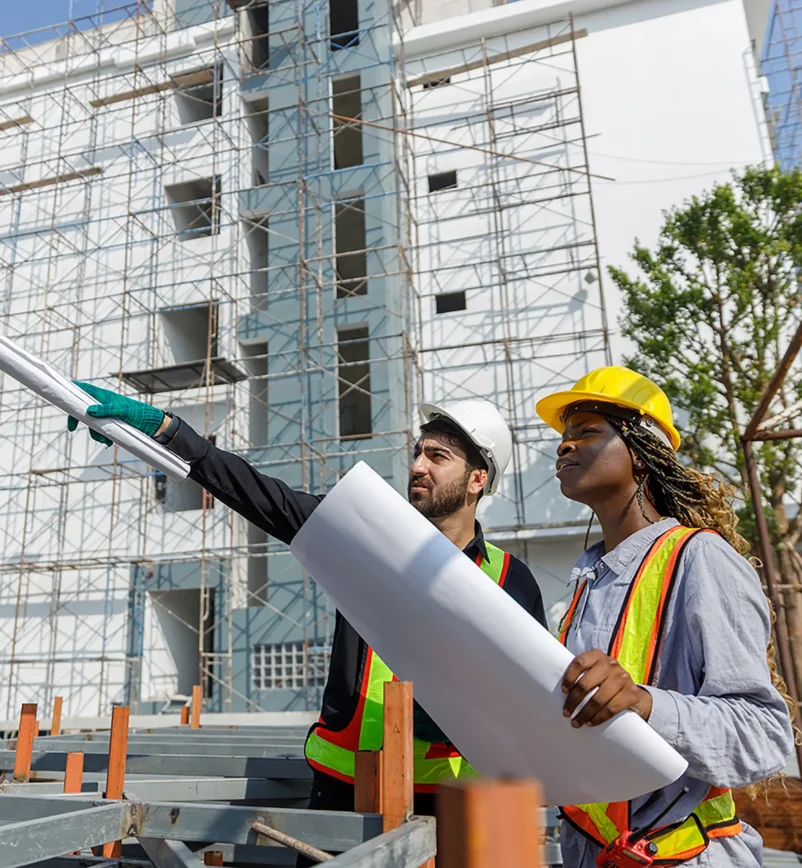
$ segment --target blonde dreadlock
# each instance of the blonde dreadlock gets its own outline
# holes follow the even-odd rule
[[[704,473],[680,464],[671,448],[642,427],[622,418],[605,414],[605,418],[617,431],[629,449],[643,464],[646,476],[637,493],[639,503],[643,512],[641,496],[643,490],[661,516],[676,518],[684,526],[694,528],[708,528],[716,531],[741,555],[747,556],[751,547],[748,541],[737,532],[738,518],[732,505],[737,490],[715,475]],[[788,694],[787,685],[778,670],[773,632],[767,650],[767,659],[772,683],[784,699],[792,721],[796,719],[796,704]],[[776,620],[776,614],[770,605],[772,628]],[[747,788],[753,797],[758,792],[756,786]]]

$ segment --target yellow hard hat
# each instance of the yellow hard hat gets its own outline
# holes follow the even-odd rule
[[[667,438],[674,452],[679,448],[681,438],[673,423],[673,414],[668,398],[660,387],[650,379],[628,368],[617,366],[609,366],[594,370],[580,378],[571,389],[546,396],[537,403],[535,410],[544,422],[559,433],[563,432],[565,426],[563,415],[568,407],[579,402],[589,401],[612,405],[637,411],[645,424],[656,423],[658,431],[651,430],[663,439]]]

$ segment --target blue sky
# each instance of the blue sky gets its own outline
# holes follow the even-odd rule
[[[62,23],[70,18],[79,19],[85,16],[97,14],[98,10],[110,10],[124,5],[133,0],[0,0],[2,7],[0,14],[0,36],[6,36]]]

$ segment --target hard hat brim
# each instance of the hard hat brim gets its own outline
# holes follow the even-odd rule
[[[622,399],[611,400],[609,395],[597,392],[565,390],[547,396],[538,401],[535,408],[538,416],[550,427],[562,435],[565,425],[561,418],[566,408],[575,403],[583,401],[594,401],[632,409],[642,413],[642,408],[635,403]],[[681,440],[680,434],[674,426],[665,426],[654,420],[667,435],[675,452],[678,450]]]

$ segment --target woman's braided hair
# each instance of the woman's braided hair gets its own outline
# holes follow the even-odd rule
[[[642,427],[622,418],[606,416],[632,453],[640,459],[646,472],[644,489],[660,516],[676,518],[683,526],[716,530],[739,554],[747,555],[751,547],[749,542],[737,532],[738,517],[732,505],[736,493],[735,489],[716,476],[680,464],[671,448]]]
[[[643,489],[660,516],[676,518],[683,526],[694,528],[708,528],[716,531],[741,555],[747,556],[751,547],[749,542],[737,532],[738,517],[732,505],[737,491],[718,477],[680,464],[670,447],[642,427],[624,418],[605,414],[605,418],[617,431],[630,451],[642,461],[646,476],[638,491],[639,499]],[[792,721],[796,718],[796,705],[789,695],[786,684],[777,667],[775,645],[772,635],[767,651],[768,664],[772,682],[787,704]],[[770,607],[772,627],[776,619],[775,611]]]

